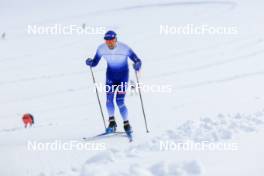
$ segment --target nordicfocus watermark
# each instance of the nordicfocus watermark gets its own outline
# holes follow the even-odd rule
[[[237,26],[211,26],[206,24],[202,25],[186,24],[187,25],[178,26],[164,25],[160,25],[160,35],[237,35],[239,31]]]
[[[101,35],[105,33],[106,31],[106,27],[104,26],[88,26],[84,24],[80,26],[81,25],[73,25],[75,24],[70,25],[54,24],[50,25],[28,25],[27,28],[27,34],[32,35]]]
[[[82,142],[73,140],[65,142],[64,142],[61,140],[55,140],[51,142],[45,142],[31,141],[27,141],[27,150],[30,151],[69,151],[73,150],[82,151],[101,151],[106,150],[106,146],[105,143],[91,142]]]
[[[205,141],[197,142],[190,141],[180,142],[176,142],[168,140],[164,141],[160,141],[159,146],[160,150],[163,151],[204,151],[237,151],[238,149],[238,143],[232,143],[214,142]]]
[[[119,93],[135,92],[137,93],[139,92],[139,88],[142,92],[161,93],[172,93],[173,90],[172,85],[168,84],[161,84],[163,85],[157,84],[147,84],[130,82],[122,82],[118,85],[107,85],[100,83],[95,83],[93,90],[95,93],[96,89],[101,92],[105,92],[109,93],[117,91]]]

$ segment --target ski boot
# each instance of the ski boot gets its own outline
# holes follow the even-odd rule
[[[132,142],[132,130],[128,120],[126,121],[124,121],[124,129],[128,138],[129,138],[129,141]]]
[[[114,117],[109,117],[109,124],[107,128],[106,129],[106,133],[112,133],[116,132],[116,129],[117,125],[115,120]]]

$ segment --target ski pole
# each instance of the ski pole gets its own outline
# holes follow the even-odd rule
[[[149,133],[148,126],[147,125],[147,121],[144,108],[142,96],[140,88],[138,76],[137,71],[135,71],[136,79],[138,87],[139,93],[141,104],[141,106],[143,114],[145,124],[146,132]]]
[[[106,129],[106,125],[104,116],[101,103],[100,100],[98,91],[96,85],[96,83],[94,75],[92,68],[91,66],[90,69],[92,77],[96,92],[98,102],[100,109],[101,114],[105,129]]]

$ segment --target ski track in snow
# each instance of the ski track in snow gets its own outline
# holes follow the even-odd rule
[[[226,64],[243,60],[255,58],[253,59],[263,59],[259,57],[253,57],[264,53],[264,49],[262,49],[260,50],[253,52],[251,52],[248,54],[231,58],[224,60],[203,65],[191,68],[186,69],[181,71],[165,73],[160,75],[155,75],[154,78],[157,79],[161,77],[175,76],[174,75],[176,74],[188,72],[192,72],[201,70],[208,69],[214,67],[220,66]]]
[[[186,69],[164,73],[155,75],[153,75],[148,79],[159,79],[162,77],[169,77],[174,76],[178,74],[182,74],[188,72],[188,73],[191,72],[203,70],[208,69],[213,67],[217,67],[223,65],[236,62],[245,60],[250,59],[261,59],[261,57],[254,57],[264,53],[264,49],[259,49],[255,51],[250,50],[249,52],[239,56],[230,57],[229,55],[227,59],[223,59],[221,56],[221,60],[214,62],[206,64],[200,65],[201,66],[190,67]],[[263,42],[262,40],[257,42],[254,44],[259,44]],[[210,58],[214,57],[212,56],[213,57],[209,57]],[[208,57],[204,57],[207,58],[209,58]],[[197,57],[192,57],[195,58]],[[175,64],[177,64],[176,62]]]
[[[174,62],[176,61],[178,63],[177,61],[183,61],[182,57],[184,57],[184,62],[187,58],[187,60],[195,60],[195,58],[193,57],[187,57],[185,56],[192,55],[202,53],[207,53],[205,54],[211,53],[211,55],[206,55],[209,56],[217,56],[215,55],[222,53],[220,52],[231,50],[231,52],[235,50],[244,49],[248,49],[249,47],[253,47],[258,44],[259,44],[264,41],[261,38],[257,37],[256,39],[252,39],[252,37],[248,38],[246,38],[230,40],[223,42],[213,44],[206,46],[192,48],[177,50],[167,54],[163,55],[162,54],[163,59],[157,59],[161,57],[162,56],[158,56],[155,63],[151,62],[149,62],[153,64],[161,62],[163,62],[171,60]],[[203,57],[200,59],[205,60],[205,59],[210,60],[210,57]]]
[[[217,0],[215,1],[179,1],[173,2],[153,3],[147,4],[133,5],[109,9],[92,11],[87,13],[80,14],[71,16],[67,16],[62,18],[50,19],[38,21],[35,21],[35,23],[48,23],[65,20],[66,19],[72,19],[87,18],[87,16],[92,17],[92,16],[101,15],[105,15],[111,13],[117,13],[129,11],[141,10],[153,8],[160,8],[175,7],[179,6],[180,7],[199,6],[213,5],[218,6],[227,6],[227,10],[232,10],[238,5],[236,1],[221,1]]]
[[[264,70],[261,70],[259,71],[247,73],[239,74],[224,78],[220,79],[216,79],[204,81],[188,84],[175,86],[172,88],[177,89],[181,89],[194,88],[202,86],[204,86],[212,84],[224,83],[229,82],[240,79],[243,79],[256,76],[263,76],[264,74]]]

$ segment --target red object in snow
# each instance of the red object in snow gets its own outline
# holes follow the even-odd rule
[[[22,119],[26,129],[27,127],[32,125],[33,123],[34,125],[34,119],[33,115],[29,114],[31,113],[27,113],[23,115]]]

